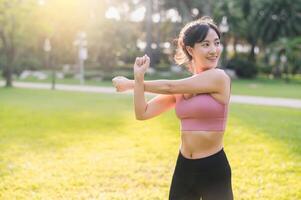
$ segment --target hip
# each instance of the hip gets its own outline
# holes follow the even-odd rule
[[[215,171],[213,175],[217,175],[216,170],[221,172],[222,174],[226,174],[230,175],[231,173],[231,168],[225,152],[223,148],[222,149],[215,153],[209,156],[201,158],[194,159],[190,159],[186,157],[179,151],[179,154],[177,159],[176,168],[175,172],[176,171],[188,173],[204,173],[208,174],[208,172],[213,171]]]

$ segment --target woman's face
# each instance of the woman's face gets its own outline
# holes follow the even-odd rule
[[[199,72],[216,67],[221,54],[222,48],[221,50],[220,40],[217,34],[214,29],[210,28],[206,37],[202,42],[196,43],[195,44],[193,48],[191,48],[191,52],[194,65],[193,67],[195,67],[195,72]]]

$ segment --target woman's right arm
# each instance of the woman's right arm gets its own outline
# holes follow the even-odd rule
[[[174,95],[157,95],[157,96],[153,98],[149,101],[147,103],[146,108],[144,113],[139,120],[146,120],[157,116],[164,112],[165,112],[173,108],[174,108],[176,102],[175,97]]]
[[[134,65],[134,78],[135,76],[134,83],[134,103],[136,119],[139,120],[145,120],[154,117],[171,108],[175,105],[175,99],[173,95],[159,95],[148,102],[145,101],[144,92],[145,85],[144,84],[144,75],[146,71],[149,66],[149,57],[145,55],[145,56],[141,57],[137,57],[135,62]],[[129,79],[124,79],[125,81]]]

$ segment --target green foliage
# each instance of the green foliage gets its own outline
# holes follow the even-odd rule
[[[258,37],[260,38],[263,43],[268,44],[277,40],[282,37],[295,37],[300,35],[301,31],[301,18],[300,14],[301,10],[301,4],[293,0],[277,0],[269,1],[271,0],[266,0],[261,3],[260,7],[257,11],[257,15],[254,24],[256,28]]]
[[[99,23],[89,31],[88,41],[98,41],[94,43],[92,42],[89,46],[89,51],[91,54],[89,59],[91,63],[95,63],[94,66],[95,68],[102,69],[107,73],[112,73],[113,69],[119,65],[119,62],[126,63],[130,62],[132,63],[134,62],[134,58],[140,54],[140,52],[136,46],[136,42],[138,37],[139,32],[136,32],[138,25],[134,23],[121,21],[104,20],[103,22]]]
[[[260,64],[262,65],[257,64],[258,70],[258,72],[263,74],[268,75],[272,74],[273,67],[269,65],[265,64]]]
[[[233,58],[227,63],[226,68],[235,70],[236,73],[239,77],[244,78],[254,78],[258,72],[256,64],[253,62],[251,62],[246,59],[242,58],[238,56],[238,57]]]
[[[0,46],[1,50],[0,65],[4,72],[9,71],[19,72],[25,69],[36,69],[43,68],[44,58],[43,44],[46,38],[50,40],[52,48],[51,55],[53,65],[60,66],[64,64],[73,65],[78,62],[78,49],[73,44],[79,32],[83,31],[87,33],[88,60],[85,61],[85,68],[97,69],[106,72],[106,77],[110,77],[114,69],[134,62],[135,57],[143,54],[143,50],[137,49],[137,41],[146,41],[146,21],[136,22],[130,21],[131,12],[146,5],[146,1],[134,1],[127,0],[122,3],[118,0],[106,1],[84,0],[60,0],[44,1],[44,5],[39,5],[37,0],[20,1],[16,0],[0,0]],[[179,1],[165,0],[153,5],[153,13],[160,14],[161,21],[154,23],[150,34],[154,43],[172,42],[185,22],[206,15],[212,15],[218,26],[223,16],[227,16],[229,29],[225,35],[225,42],[229,44],[234,41],[238,44],[246,44],[252,47],[247,59],[255,61],[254,47],[258,46],[262,51],[272,43],[289,37],[287,46],[292,37],[300,35],[300,4],[292,0],[255,1],[245,0],[240,1],[236,0],[198,1]],[[166,69],[172,64],[172,49],[163,49],[159,44],[159,49],[154,50],[154,67]],[[294,74],[300,71],[300,59],[297,53],[300,49],[295,46],[289,54],[290,73]],[[112,6],[117,9],[120,15],[120,20],[106,19],[105,16],[107,9]],[[169,15],[170,9],[175,9],[183,21],[172,22]],[[269,72],[269,68],[263,67],[262,71]],[[7,70],[5,66],[11,66]]]
[[[301,51],[301,36],[298,37],[288,38],[281,38],[277,41],[271,44],[270,47],[272,50],[272,52],[278,54],[276,55],[281,55],[281,53],[285,54],[287,56],[287,60],[290,66],[297,66],[301,67],[301,58],[299,54]]]
[[[31,57],[27,58],[22,58],[17,60],[14,65],[14,73],[18,75],[19,75],[25,70],[37,70],[41,69],[41,66],[43,66],[40,60],[35,57]]]
[[[34,2],[36,1],[30,0],[25,2],[16,0],[1,0],[0,3],[0,47],[1,51],[4,55],[3,64],[3,74],[6,79],[6,86],[12,86],[12,78],[13,68],[15,64],[15,61],[19,53],[20,49],[24,48],[28,43],[32,42],[33,37],[31,35],[32,31],[33,30],[29,28],[30,24],[29,22],[33,20],[31,12],[34,8]]]

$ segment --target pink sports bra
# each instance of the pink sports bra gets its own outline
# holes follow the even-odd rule
[[[176,113],[177,117],[181,120],[181,130],[184,131],[224,131],[225,129],[227,118],[228,108],[228,104],[223,104],[219,102],[215,99],[209,94],[199,94],[196,96],[192,97],[189,99],[184,99],[183,95],[179,98],[177,98],[175,108]]]

